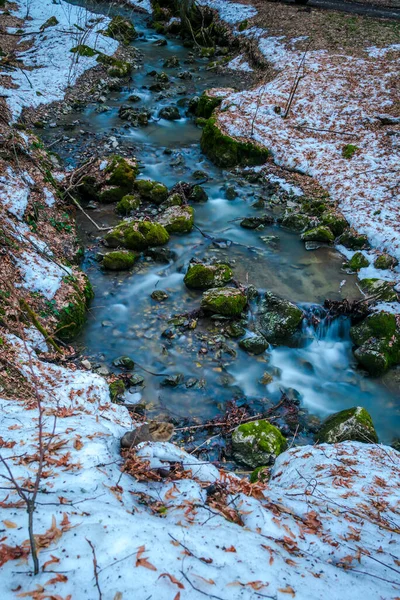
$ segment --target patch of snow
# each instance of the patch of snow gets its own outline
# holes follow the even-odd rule
[[[400,303],[398,302],[379,302],[373,306],[372,311],[375,312],[385,311],[392,314],[400,315]]]
[[[47,353],[48,349],[45,337],[34,327],[29,328],[25,328],[24,332],[26,341],[31,345],[34,350]]]
[[[235,24],[253,17],[257,14],[257,10],[252,6],[226,0],[198,0],[198,4],[202,6],[207,6],[218,11],[220,18],[230,24]]]
[[[49,300],[53,299],[61,285],[63,278],[72,273],[71,268],[64,266],[63,268],[55,263],[48,260],[36,253],[22,251],[18,257],[15,257],[15,262],[20,271],[23,281],[20,285],[30,291],[40,292],[45,298]]]
[[[135,7],[140,8],[149,13],[152,13],[152,8],[151,1],[149,0],[127,0],[128,3]]]
[[[43,193],[46,205],[49,207],[51,207],[55,204],[56,200],[54,194],[46,187],[43,188]]]
[[[273,174],[267,174],[266,177],[271,183],[276,183],[285,191],[292,195],[300,197],[304,195],[302,189],[298,186],[291,184],[284,179]]]
[[[52,174],[54,179],[59,182],[62,182],[65,178],[66,176],[64,172],[53,172]]]
[[[389,52],[393,51],[397,52],[400,51],[400,44],[393,44],[386,47],[380,48],[373,46],[366,48],[365,52],[371,57],[374,58],[379,58],[383,57]]]
[[[30,188],[13,170],[10,166],[8,166],[5,175],[0,176],[0,199],[1,205],[4,209],[12,214],[19,219],[22,219],[28,203],[30,192]]]
[[[118,42],[102,34],[101,30],[106,28],[111,19],[99,16],[84,8],[72,5],[63,0],[56,3],[51,0],[29,0],[29,19],[24,22],[24,33],[32,33],[33,44],[31,48],[16,55],[29,69],[29,75],[23,70],[16,70],[8,74],[18,89],[6,89],[0,86],[0,92],[6,97],[13,119],[17,119],[23,108],[28,106],[37,107],[42,104],[63,99],[67,86],[72,86],[85,71],[97,65],[96,57],[85,57],[71,52],[71,48],[84,44],[107,55],[113,55],[118,46]],[[11,13],[21,18],[25,17],[27,8],[25,2],[18,0],[19,8]],[[53,15],[58,21],[58,25],[45,28],[41,33],[37,34],[43,24]],[[28,41],[31,37],[25,36],[23,41]]]
[[[226,65],[229,69],[238,71],[249,72],[253,72],[253,70],[250,66],[248,62],[244,59],[243,55],[239,55],[232,60]]]

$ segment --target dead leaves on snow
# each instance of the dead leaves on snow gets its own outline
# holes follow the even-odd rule
[[[144,557],[143,556],[143,555],[145,551],[145,547],[143,544],[138,550],[136,557],[136,561],[135,566],[138,567],[143,567],[150,570],[155,571],[157,571],[157,568]]]

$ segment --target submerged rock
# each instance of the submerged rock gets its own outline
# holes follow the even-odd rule
[[[193,202],[199,203],[202,202],[207,202],[208,200],[208,195],[207,193],[201,185],[195,184],[197,185],[194,185],[191,192],[189,196],[189,200]]]
[[[397,323],[396,315],[382,311],[368,316],[365,320],[351,328],[350,335],[353,342],[357,347],[354,352],[355,357],[361,366],[373,375],[381,375],[390,367],[400,363],[400,329]]]
[[[229,317],[239,317],[248,302],[245,294],[236,288],[212,288],[203,293],[201,306],[207,313],[217,314]]]
[[[184,282],[187,287],[193,289],[206,289],[214,287],[222,287],[232,279],[233,275],[231,268],[227,264],[219,263],[209,265],[200,263],[190,263],[186,274],[184,278]]]
[[[129,356],[123,355],[119,357],[115,359],[114,359],[112,363],[115,367],[128,370],[133,370],[135,365],[134,361]]]
[[[260,331],[270,343],[277,343],[288,340],[299,328],[303,319],[304,315],[303,311],[294,304],[287,300],[281,298],[270,292],[266,292],[258,308],[257,316],[258,326]]]
[[[238,195],[237,191],[234,185],[232,184],[230,184],[225,187],[225,196],[227,200],[234,200]]]
[[[180,233],[188,233],[193,229],[194,221],[194,209],[189,206],[173,206],[166,209],[158,218],[158,222],[171,234]]]
[[[243,219],[240,223],[240,226],[244,228],[251,229],[255,229],[263,225],[273,224],[274,220],[272,216],[271,218],[269,215],[265,215],[261,217],[247,217]]]
[[[246,423],[239,426],[232,432],[232,444],[233,456],[237,461],[246,465],[253,469],[262,466],[273,464],[277,456],[287,449],[287,444],[286,440],[278,429],[265,420],[259,420],[250,423]]]
[[[332,415],[325,420],[316,436],[319,443],[328,443],[333,444],[345,441],[357,441],[367,443],[378,443],[378,438],[371,417],[367,411],[361,407],[355,407],[338,412]]]
[[[239,345],[242,349],[251,354],[258,355],[263,353],[269,346],[269,344],[265,337],[261,335],[256,335],[249,337],[247,337],[239,341]]]
[[[104,240],[107,246],[115,248],[122,246],[132,250],[142,251],[152,246],[157,246],[166,244],[169,239],[169,235],[167,231],[161,224],[148,221],[124,221],[105,235]]]
[[[169,298],[168,294],[165,291],[161,290],[156,290],[151,293],[151,298],[156,301],[161,302]]]
[[[159,112],[159,118],[169,120],[179,120],[180,118],[180,113],[178,107],[173,105],[171,106],[163,107]]]
[[[128,270],[133,267],[134,264],[137,259],[137,255],[132,252],[121,250],[110,252],[104,255],[102,263],[103,268],[107,270],[117,271],[122,270]]]

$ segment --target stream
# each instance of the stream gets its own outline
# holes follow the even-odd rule
[[[310,423],[345,408],[361,404],[370,412],[381,442],[390,443],[400,429],[400,395],[395,375],[391,373],[380,379],[374,379],[357,370],[349,334],[350,322],[343,318],[328,324],[323,317],[316,328],[305,322],[298,345],[273,347],[260,356],[251,356],[239,348],[236,340],[225,336],[226,323],[209,319],[200,319],[195,329],[175,330],[169,319],[200,307],[201,292],[186,289],[183,278],[191,258],[226,260],[232,265],[235,279],[246,285],[251,284],[261,291],[269,290],[300,305],[307,311],[315,312],[325,299],[356,298],[360,296],[355,277],[342,270],[343,257],[333,248],[324,247],[308,252],[298,234],[287,231],[275,224],[256,230],[243,229],[239,224],[241,218],[265,214],[265,208],[276,217],[282,210],[278,185],[261,182],[250,183],[241,173],[224,171],[209,162],[199,149],[201,130],[186,113],[185,105],[189,98],[211,87],[246,87],[240,72],[223,75],[207,70],[208,60],[191,56],[180,40],[168,38],[168,44],[160,47],[154,44],[160,37],[146,23],[148,17],[119,6],[112,13],[131,17],[140,36],[133,44],[142,54],[142,66],[133,73],[129,89],[107,93],[106,104],[109,110],[97,112],[98,103],[90,103],[83,111],[68,113],[58,125],[68,124],[68,142],[53,143],[60,137],[60,128],[40,130],[40,135],[58,153],[68,166],[75,166],[83,156],[82,148],[88,138],[79,132],[88,131],[104,145],[104,139],[117,141],[116,153],[122,147],[138,158],[141,168],[140,177],[155,179],[170,187],[180,180],[196,183],[192,173],[199,170],[207,172],[208,180],[203,185],[209,196],[208,202],[195,205],[195,224],[204,232],[222,241],[214,243],[195,228],[190,234],[171,236],[168,248],[171,252],[169,263],[164,264],[142,257],[131,272],[109,273],[101,269],[96,254],[104,252],[99,235],[84,216],[78,213],[78,227],[87,251],[82,267],[89,277],[95,292],[87,323],[76,344],[94,366],[102,366],[117,372],[111,361],[121,355],[128,355],[156,376],[138,368],[134,371],[144,376],[144,383],[128,390],[126,403],[144,403],[150,418],[172,418],[178,423],[197,424],[225,413],[226,403],[235,398],[238,404],[248,403],[256,413],[279,402],[282,390],[301,401],[300,406]],[[133,128],[119,118],[118,109],[132,93],[140,95],[141,101],[133,106],[149,108],[154,117],[146,128]],[[154,80],[148,73],[154,70],[167,72],[173,85],[164,98],[146,89]],[[100,205],[89,213],[98,223],[113,225],[119,221],[112,205]],[[182,118],[178,121],[157,120],[161,107],[178,103]],[[181,374],[183,382],[176,387],[162,385],[163,376]],[[149,296],[155,289],[167,291],[168,299],[160,304]],[[172,56],[178,57],[181,67],[163,69],[164,60]],[[225,193],[226,184],[234,185],[238,193],[234,200],[227,200]],[[307,428],[298,433],[297,443],[304,443],[312,439]],[[178,79],[177,72],[190,69],[194,77],[189,80]],[[102,5],[96,3],[90,9],[101,13]]]

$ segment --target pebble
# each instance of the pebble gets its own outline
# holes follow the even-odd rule
[[[85,369],[90,370],[91,368],[91,364],[89,360],[83,360],[81,363],[81,364]]]

